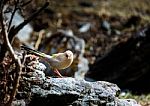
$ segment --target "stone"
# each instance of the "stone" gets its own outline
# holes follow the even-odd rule
[[[61,105],[80,106],[88,106],[91,104],[98,106],[96,105],[106,105],[106,104],[114,102],[115,103],[116,98],[118,95],[120,91],[119,87],[115,84],[103,81],[90,82],[83,80],[81,80],[73,78],[49,78],[51,79],[47,79],[42,83],[44,84],[37,85],[33,85],[31,88],[32,99],[31,100],[29,104],[29,106],[34,105],[41,105],[45,106],[56,105]]]
[[[103,22],[102,20],[101,27],[102,29],[106,31],[107,31],[111,30],[111,26],[109,22],[105,20]]]
[[[16,100],[12,102],[11,106],[26,106],[26,104],[24,100]]]
[[[142,106],[140,105],[133,99],[120,99],[116,100],[117,102],[117,106]]]

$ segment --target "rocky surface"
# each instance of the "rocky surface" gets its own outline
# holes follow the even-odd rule
[[[118,99],[118,97],[120,90],[116,84],[113,84],[108,82],[102,81],[92,82],[88,82],[84,80],[80,80],[73,78],[49,78],[51,79],[47,79],[40,85],[32,85],[31,88],[31,94],[32,96],[30,102],[27,104],[26,105],[33,106],[37,105],[40,106],[52,106],[56,105],[67,106],[138,106],[137,102],[134,100]],[[25,104],[26,103],[21,100],[19,101],[14,101],[12,105],[13,106],[25,106]]]
[[[41,86],[37,86],[35,85],[32,87],[33,99],[30,104],[35,105],[39,104],[44,105],[59,105],[76,104],[80,105],[93,103],[96,104],[104,104],[115,101],[115,98],[118,93],[120,90],[117,86],[117,85],[106,82],[99,81],[97,82],[87,82],[84,80],[79,80],[72,78],[52,78],[45,80],[45,81]],[[38,100],[39,102],[36,101]]]
[[[73,78],[68,78],[70,77],[66,78],[53,78],[45,79],[42,84],[35,84],[31,86],[31,98],[29,102],[28,103],[23,100],[19,100],[13,101],[12,106],[54,106],[58,105],[65,106],[139,106],[135,100],[131,99],[119,99],[118,96],[120,92],[120,88],[115,84],[109,83],[110,82],[100,81],[92,82],[88,82],[84,80],[80,80]]]

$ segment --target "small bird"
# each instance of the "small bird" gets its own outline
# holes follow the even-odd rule
[[[43,59],[47,61],[54,70],[54,71],[59,77],[63,77],[62,76],[59,72],[58,70],[67,68],[72,64],[73,60],[73,55],[72,51],[68,50],[63,53],[60,53],[54,54],[51,56],[46,54],[32,49],[26,46],[21,46],[21,49],[25,50],[30,53],[43,58]]]

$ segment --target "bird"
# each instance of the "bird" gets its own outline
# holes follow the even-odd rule
[[[69,50],[66,51],[62,53],[58,53],[50,55],[46,54],[36,50],[30,48],[26,46],[22,45],[21,48],[23,50],[25,50],[30,53],[40,57],[42,58],[49,63],[49,65],[53,68],[55,73],[60,77],[62,78],[63,77],[58,70],[65,69],[67,68],[72,64],[73,60],[73,52]]]

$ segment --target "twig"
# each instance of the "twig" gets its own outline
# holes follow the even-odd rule
[[[16,95],[16,93],[18,89],[20,79],[22,72],[22,66],[25,62],[26,58],[26,56],[23,56],[23,60],[22,64],[20,59],[19,58],[18,65],[17,64],[16,69],[18,73],[16,73],[16,76],[14,80],[14,86],[12,87],[14,87],[10,97],[10,99],[7,104],[9,106],[11,106],[11,104]]]
[[[14,83],[13,90],[10,96],[10,99],[7,104],[9,106],[11,106],[11,104],[16,95],[16,93],[18,89],[20,79],[22,71],[22,66],[21,61],[19,58],[16,63],[16,69],[17,71],[16,76],[14,80]]]
[[[35,44],[35,49],[37,50],[38,49],[40,44],[42,40],[43,34],[46,32],[43,30],[42,29],[39,33],[38,39],[37,40]]]
[[[17,58],[11,45],[8,38],[8,34],[6,28],[7,30],[6,25],[6,24],[3,18],[3,9],[1,9],[0,16],[1,21],[0,19],[0,21],[2,29],[2,34],[4,38],[4,42],[6,46],[7,45],[8,52],[9,50],[11,54],[16,61]]]
[[[19,0],[18,0],[15,2],[15,6],[13,11],[11,15],[11,16],[8,27],[7,32],[9,32],[11,25],[12,21],[17,10],[17,6],[19,2]]]
[[[29,4],[29,2],[30,4],[32,0],[30,0],[26,2],[21,5],[21,7],[23,7]]]

